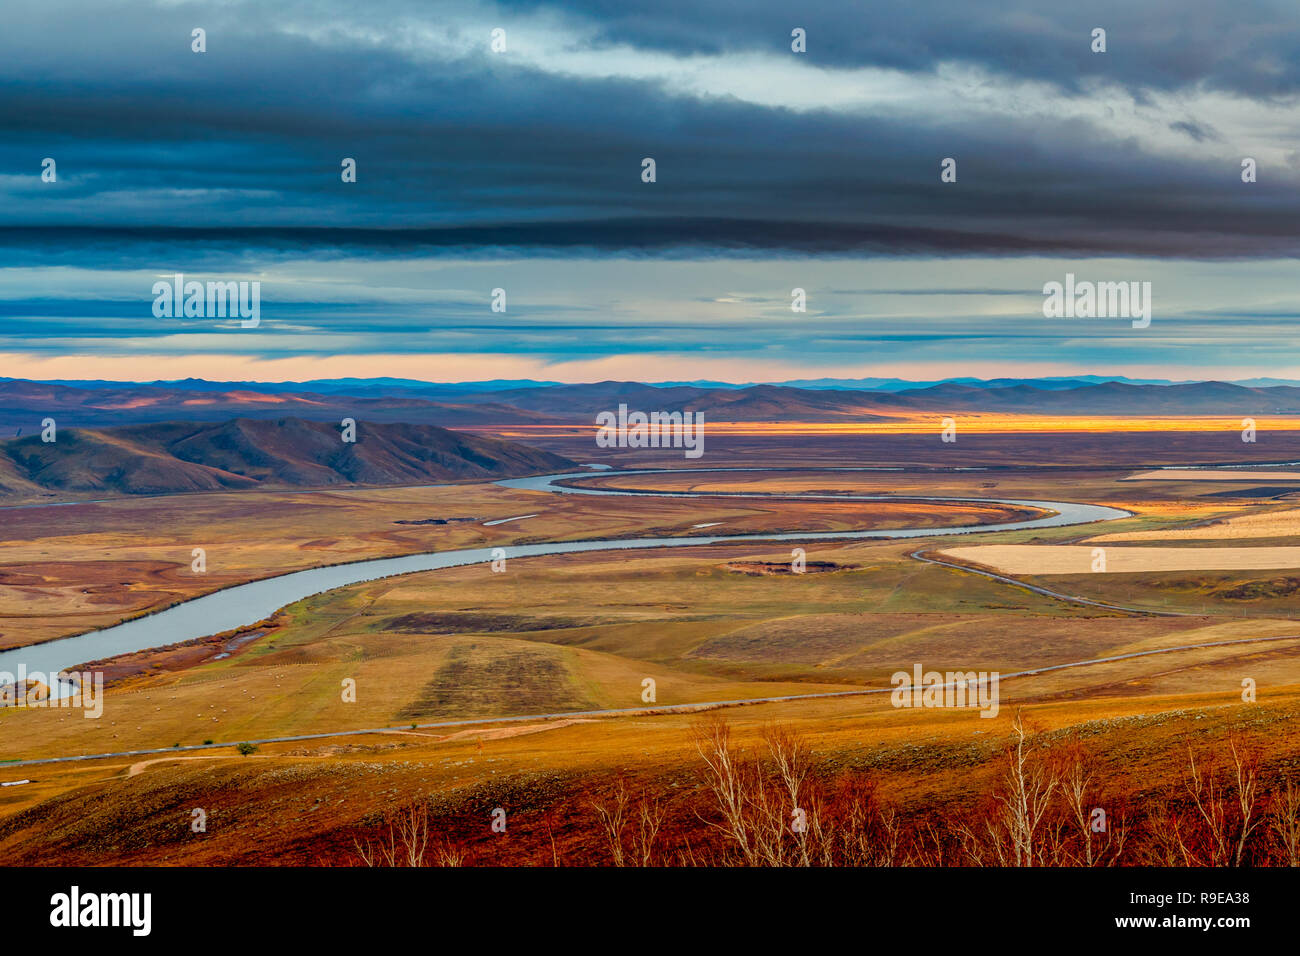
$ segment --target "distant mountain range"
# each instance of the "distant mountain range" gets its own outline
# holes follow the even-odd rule
[[[339,425],[290,417],[272,421],[243,418],[213,424],[184,422],[146,424],[108,430],[59,428],[56,442],[44,443],[39,435],[0,442],[0,496],[29,497],[51,492],[106,492],[138,495],[267,487],[322,487],[340,485],[385,485],[512,477],[574,468],[576,464],[567,458],[514,443],[425,425],[358,422],[355,444],[342,442]]]
[[[1188,384],[1148,385],[1110,382],[1044,390],[1028,384],[980,387],[951,383],[898,392],[834,389],[803,389],[786,386],[758,385],[736,390],[690,386],[649,386],[632,383],[603,383],[493,392],[493,401],[526,411],[590,421],[596,410],[616,407],[621,402],[638,409],[689,410],[704,412],[708,421],[873,421],[917,413],[983,412],[1072,415],[1260,415],[1300,413],[1300,386],[1279,386],[1260,388],[1213,382]]]
[[[630,409],[703,412],[707,421],[768,422],[811,422],[878,421],[904,416],[974,412],[1070,415],[1214,415],[1235,416],[1300,414],[1300,385],[1249,386],[1222,382],[1151,384],[1105,381],[1093,383],[1070,379],[1044,383],[970,384],[951,382],[903,390],[807,388],[779,385],[726,386],[700,385],[655,385],[613,381],[579,385],[496,383],[493,388],[447,395],[439,391],[453,386],[430,386],[430,394],[414,386],[354,384],[352,392],[290,391],[254,383],[212,388],[213,383],[119,384],[98,382],[89,387],[13,380],[0,380],[0,436],[31,435],[48,415],[61,426],[102,427],[173,421],[223,422],[232,418],[277,419],[292,417],[334,424],[346,417],[378,423],[400,423],[493,431],[511,426],[592,423],[597,413],[625,403]]]
[[[39,380],[39,384],[51,384],[93,389],[125,389],[141,387],[163,387],[193,391],[255,391],[267,394],[292,393],[344,394],[360,396],[397,395],[415,392],[427,397],[436,395],[447,398],[515,390],[558,387],[567,383],[533,380],[496,380],[454,383],[439,383],[399,378],[379,377],[364,379],[352,378],[311,380],[300,382],[217,382],[200,379],[160,380],[146,383],[102,380]],[[1091,384],[1174,385],[1197,384],[1197,380],[1135,379],[1123,376],[1079,375],[1060,377],[980,379],[968,376],[924,381],[889,378],[836,379],[832,378],[794,380],[771,383],[734,383],[706,380],[641,383],[657,387],[693,387],[711,389],[746,389],[762,384],[816,390],[836,389],[898,392],[955,384],[979,388],[1002,388],[1023,385],[1049,390],[1069,389]],[[1254,378],[1225,382],[1248,387],[1300,386],[1300,379]],[[20,380],[0,377],[0,383]]]
[[[193,388],[189,381],[175,384],[96,383],[90,387],[0,379],[0,436],[12,436],[19,427],[30,431],[46,415],[54,415],[61,426],[107,426],[176,420],[197,421],[223,421],[236,417],[273,418],[292,416],[336,422],[345,417],[372,421],[438,425],[446,427],[469,427],[549,421],[551,416],[529,413],[494,402],[491,393],[475,395],[473,404],[442,402],[409,392],[349,395],[280,390],[255,384],[215,388],[211,382]]]

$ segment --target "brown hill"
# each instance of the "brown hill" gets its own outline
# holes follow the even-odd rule
[[[43,443],[38,435],[0,443],[0,491],[17,496],[41,491],[114,492],[129,494],[152,494],[278,486],[316,487],[348,484],[377,485],[508,477],[574,468],[572,460],[516,443],[457,432],[432,425],[357,423],[355,444],[342,442],[339,425],[287,417],[271,421],[242,418],[220,423],[169,422],[112,429],[60,429],[55,443]]]
[[[1300,387],[1249,387],[1219,382],[1172,385],[1140,385],[1112,382],[1059,389],[1043,389],[1025,383],[991,388],[950,383],[900,392],[839,389],[808,389],[789,386],[761,385],[733,388],[686,386],[662,387],[611,381],[588,384],[514,389],[492,393],[493,401],[531,412],[592,420],[598,410],[614,409],[623,401],[632,409],[705,412],[706,421],[871,421],[914,412],[945,413],[963,411],[1033,414],[1118,415],[1227,415],[1236,417],[1300,412]]]
[[[691,411],[704,413],[706,421],[811,421],[850,419],[856,421],[876,421],[888,416],[875,415],[873,410],[892,406],[889,393],[842,390],[815,390],[773,385],[759,385],[737,388],[686,386],[657,386],[608,381],[598,383],[509,390],[492,394],[495,401],[532,413],[544,412],[573,420],[591,422],[601,410],[616,410],[621,402],[633,410]]]
[[[0,430],[8,436],[27,435],[39,430],[39,421],[52,415],[63,427],[101,427],[180,420],[225,422],[233,418],[280,418],[291,416],[337,422],[345,417],[378,422],[402,422],[460,427],[548,421],[550,416],[493,403],[458,404],[403,396],[355,396],[256,390],[249,388],[213,391],[154,385],[102,387],[77,387],[20,380],[0,381]]]
[[[659,386],[613,381],[586,384],[528,387],[459,395],[451,402],[404,395],[359,395],[303,393],[247,385],[227,390],[198,389],[175,385],[77,387],[0,379],[0,434],[30,436],[46,415],[69,427],[102,427],[176,421],[227,421],[233,418],[277,420],[288,416],[334,423],[345,417],[374,422],[395,422],[481,428],[528,424],[593,423],[598,412],[616,409],[621,402],[635,410],[703,412],[707,422],[867,422],[920,413],[948,414],[960,411],[1065,415],[1223,415],[1235,417],[1300,413],[1300,388],[1287,386],[1249,387],[1216,381],[1164,386],[1110,382],[1047,390],[1024,382],[990,388],[951,383],[899,392],[761,385],[733,388],[687,385]]]

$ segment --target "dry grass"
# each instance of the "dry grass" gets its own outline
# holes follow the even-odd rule
[[[455,734],[442,741],[415,735],[262,746],[256,759],[168,762],[129,777],[131,758],[21,770],[36,783],[0,791],[0,855],[17,864],[152,865],[357,864],[357,846],[404,859],[396,813],[412,803],[429,807],[429,845],[445,839],[467,865],[612,865],[618,858],[609,841],[617,834],[624,864],[809,865],[961,865],[1014,860],[1068,864],[1198,864],[1240,844],[1240,793],[1254,792],[1243,863],[1288,866],[1296,856],[1300,801],[1293,786],[1300,763],[1300,696],[1269,693],[1267,706],[1184,698],[1065,700],[1025,707],[1021,738],[1012,701],[995,721],[951,709],[901,711],[884,704],[863,712],[862,701],[829,700],[754,706],[728,711],[721,727],[704,715],[664,714],[554,727],[546,733],[498,738]],[[209,809],[209,833],[195,841],[185,823],[193,805]],[[489,812],[497,806],[509,809],[509,834],[489,832]],[[1084,837],[1095,808],[1105,808],[1108,830]],[[1194,804],[1193,758],[1208,822]],[[804,810],[804,832],[793,829],[795,808]],[[1159,833],[1179,833],[1180,842],[1158,843]],[[1244,770],[1239,777],[1232,758],[1234,745]]]
[[[1200,527],[1114,533],[1089,537],[1088,542],[1163,540],[1230,540],[1284,537],[1294,538],[1300,534],[1300,509],[1240,515]]]
[[[445,839],[430,838],[429,806],[412,802],[391,814],[385,836],[377,840],[355,841],[357,856],[365,866],[408,867],[444,866],[449,867],[461,866],[465,854]]]
[[[1101,549],[1090,546],[1062,545],[982,545],[948,548],[938,553],[954,558],[975,563],[1008,574],[1047,575],[1096,574],[1097,551],[1104,551],[1105,573],[1126,573],[1168,571],[1253,570],[1300,568],[1300,547],[1204,548],[1115,547]]]
[[[1295,712],[1299,662],[1281,644],[1172,654],[1007,681],[1004,716],[986,722],[968,712],[895,712],[885,696],[750,706],[729,710],[727,723],[666,713],[547,727],[546,734],[466,730],[438,740],[409,733],[263,748],[259,758],[165,763],[128,777],[131,759],[24,769],[36,782],[0,793],[0,849],[27,862],[362,862],[370,865],[533,864],[676,865],[1227,864],[1295,865],[1300,854],[1300,788],[1295,780],[1297,729],[1280,718],[1241,741],[1204,726],[1264,720],[1237,698],[1241,673],[1255,677],[1270,708]],[[809,557],[855,565],[835,574],[752,576],[726,569],[729,563],[788,561],[789,547],[689,549],[671,554],[572,556],[511,562],[508,575],[469,568],[367,584],[303,602],[284,625],[231,659],[111,691],[103,722],[39,711],[0,713],[6,756],[43,756],[392,724],[403,709],[482,713],[505,704],[498,683],[549,707],[582,701],[637,707],[644,676],[657,678],[660,704],[828,689],[918,659],[931,666],[987,660],[1003,669],[1225,637],[1286,633],[1290,622],[1227,619],[1119,619],[907,559],[917,543],[863,542],[809,547]],[[105,575],[119,546],[139,561],[184,543],[210,517],[218,554],[247,537],[238,572],[350,550],[381,551],[624,533],[722,520],[801,523],[811,512],[698,499],[660,502],[550,497],[540,519],[497,527],[392,525],[392,520],[451,513],[498,517],[539,511],[537,497],[478,487],[298,495],[308,512],[266,512],[271,527],[239,520],[247,495],[195,508],[193,522],[172,529],[155,503],[114,503],[135,512],[70,520],[58,532],[18,529],[19,565],[49,579],[8,584],[45,613],[65,598],[102,617],[121,612],[80,592],[95,547]],[[1083,475],[1078,482],[1003,473],[860,479],[946,493],[1123,501],[1112,477]],[[1230,508],[1162,503],[1148,485],[1136,526],[1219,515]],[[198,794],[218,812],[203,844],[172,832]],[[456,623],[454,635],[390,629],[414,613]],[[483,806],[511,806],[509,838],[488,837]],[[478,687],[456,682],[463,668],[498,667],[504,680]],[[995,541],[1066,540],[1079,530],[996,536]],[[363,692],[355,705],[339,701],[340,679],[354,677]],[[1109,571],[1128,553],[1176,549],[1106,548]],[[1095,808],[1107,809],[1108,831],[1090,829]],[[62,577],[32,564],[46,550]],[[853,517],[847,509],[818,518],[833,526]],[[1011,722],[1023,702],[1036,724]],[[1032,573],[1046,573],[1036,547]]]
[[[1257,468],[1235,471],[1228,469],[1183,469],[1169,468],[1142,472],[1131,475],[1124,479],[1129,481],[1148,480],[1235,481],[1239,482],[1278,481],[1300,481],[1300,471],[1265,470]]]
[[[1232,867],[1296,865],[1300,817],[1300,791],[1293,777],[1267,778],[1261,771],[1261,749],[1230,736],[1199,752],[1189,747],[1184,773],[1146,796],[1108,792],[1098,756],[1076,740],[1050,749],[1032,734],[1017,713],[998,777],[981,802],[951,804],[941,811],[907,812],[880,797],[870,777],[848,775],[830,782],[814,775],[818,760],[801,737],[786,726],[770,725],[764,730],[762,751],[748,754],[736,745],[727,721],[715,716],[699,722],[692,737],[703,768],[705,804],[670,816],[657,799],[644,795],[634,805],[621,779],[612,804],[594,803],[613,865],[802,866],[1092,866],[1147,865]],[[625,850],[623,834],[628,819],[653,817],[653,835],[676,832],[674,854],[643,838],[635,859]]]
[[[715,499],[643,500],[520,492],[480,483],[443,487],[336,490],[294,493],[255,491],[112,500],[53,508],[8,511],[0,534],[0,650],[108,626],[220,588],[310,567],[421,552],[591,538],[699,535],[694,524],[715,524],[706,533],[744,534],[797,529],[827,531],[994,522],[1022,516],[1023,511],[995,506],[938,506],[921,503],[771,502]],[[483,521],[537,512],[530,521],[486,527]],[[190,568],[196,546],[206,551],[206,572],[196,573]],[[442,525],[400,523],[431,519],[458,519]]]

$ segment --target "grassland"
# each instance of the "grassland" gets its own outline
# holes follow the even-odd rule
[[[1218,469],[1179,469],[1171,468],[1151,471],[1146,471],[1129,476],[1124,480],[1137,481],[1228,481],[1241,482],[1286,481],[1291,482],[1300,481],[1300,472],[1293,470],[1272,470],[1261,468],[1246,470]]]
[[[623,785],[672,809],[661,862],[691,846],[726,854],[699,820],[712,812],[692,732],[701,715],[662,707],[886,687],[897,669],[1037,671],[1003,681],[1001,711],[895,709],[886,694],[761,703],[726,710],[737,745],[758,755],[773,721],[800,733],[826,786],[865,782],[909,820],[970,812],[999,785],[1015,712],[1026,715],[1037,748],[1082,740],[1110,800],[1142,807],[1183,782],[1189,745],[1220,753],[1230,739],[1250,748],[1274,783],[1300,767],[1300,638],[1292,595],[1251,570],[1061,575],[1039,562],[1024,580],[1115,603],[1181,613],[1168,617],[1094,609],[911,557],[952,543],[935,539],[823,542],[806,548],[811,574],[774,573],[791,562],[790,545],[754,544],[510,559],[501,574],[479,565],[360,584],[297,602],[227,657],[141,668],[110,687],[103,720],[42,708],[0,710],[0,761],[337,732],[324,740],[264,744],[248,758],[220,748],[165,759],[143,756],[0,769],[0,778],[33,781],[0,791],[0,856],[12,863],[359,863],[358,844],[383,837],[397,810],[418,803],[442,839],[471,864],[611,862],[593,803],[608,806]],[[210,570],[232,580],[329,560],[550,538],[691,532],[694,525],[721,521],[718,530],[909,525],[951,516],[950,506],[708,498],[627,499],[527,494],[478,484],[440,488],[197,497],[62,508],[57,535],[37,524],[7,529],[15,574],[37,558],[67,568],[65,582],[17,585],[70,601],[102,569],[113,569],[118,586],[157,591],[159,602],[183,597],[189,542],[208,541]],[[1248,543],[1288,526],[1279,503],[1200,497],[1197,483],[1124,483],[1131,469],[1056,469],[985,472],[817,473],[603,477],[602,482],[690,491],[810,491],[1078,499],[1116,505],[1136,514],[1107,525],[1106,535],[1188,534],[1195,526],[1245,528]],[[993,547],[1077,547],[1097,529],[1064,528],[990,534]],[[43,633],[67,633],[148,606],[78,604]],[[498,840],[486,824],[493,807],[509,808],[510,834]],[[209,833],[197,837],[187,828],[192,806],[208,809]],[[543,720],[528,716],[608,709],[625,715]],[[160,584],[145,577],[150,561],[171,568]],[[485,528],[483,521],[536,513],[538,518]],[[22,599],[7,596],[8,634]],[[415,727],[479,718],[482,726]],[[394,522],[471,517],[439,526]],[[1257,703],[1242,700],[1245,679],[1257,687]],[[356,681],[356,702],[344,701],[344,681]],[[655,682],[653,705],[642,697],[647,677]]]
[[[621,788],[638,799],[657,798],[665,815],[652,862],[681,862],[688,847],[705,859],[726,860],[727,844],[699,820],[718,819],[707,775],[693,744],[697,715],[669,715],[547,725],[504,736],[485,730],[439,738],[413,734],[343,740],[324,745],[268,745],[249,758],[218,751],[208,760],[156,762],[122,759],[25,771],[36,782],[0,792],[0,853],[9,864],[363,865],[359,849],[369,841],[384,842],[405,807],[422,807],[429,814],[431,866],[435,846],[454,849],[458,862],[475,865],[611,864],[598,808],[612,809]],[[935,832],[946,819],[981,826],[1006,771],[1005,746],[1013,738],[1009,713],[987,721],[952,712],[913,713],[884,706],[845,708],[838,702],[757,705],[728,713],[735,751],[753,757],[765,752],[764,731],[774,723],[803,735],[817,784],[867,786],[876,806],[896,808],[903,831]],[[1026,708],[1035,746],[1048,749],[1083,741],[1095,775],[1089,797],[1111,810],[1114,825],[1125,827],[1129,862],[1168,863],[1137,841],[1144,803],[1176,798],[1186,776],[1189,750],[1204,761],[1221,751],[1228,739],[1262,754],[1258,773],[1273,784],[1300,768],[1300,696],[1282,688],[1252,707],[1227,694],[1054,701]],[[496,835],[488,825],[497,806],[508,810],[509,830]],[[207,811],[207,832],[195,835],[188,826],[196,806]],[[949,857],[920,862],[964,862],[954,849]],[[1257,836],[1272,842],[1266,819]]]
[[[179,601],[250,580],[315,566],[423,552],[546,541],[698,534],[699,522],[734,534],[801,529],[826,531],[944,524],[950,513],[933,505],[902,502],[881,507],[847,503],[790,502],[778,506],[755,502],[596,499],[514,491],[482,483],[431,487],[286,493],[258,491],[113,500],[49,508],[7,510],[0,540],[0,650],[75,634],[164,608]],[[1027,512],[993,506],[960,509],[961,520],[974,524],[1006,520]],[[204,549],[205,571],[193,572],[194,548]],[[492,526],[486,522],[534,513],[538,517]]]
[[[1266,510],[1182,528],[1168,528],[1154,531],[1101,534],[1086,539],[1092,543],[1102,543],[1114,541],[1230,541],[1282,539],[1294,538],[1300,534],[1300,509],[1286,508],[1282,510]]]
[[[1088,546],[987,545],[944,549],[940,554],[990,567],[1009,574],[1076,574],[1174,571],[1259,570],[1300,568],[1300,547],[1256,547],[1180,548],[1130,546],[1099,549]],[[1104,555],[1105,567],[1096,564]]]

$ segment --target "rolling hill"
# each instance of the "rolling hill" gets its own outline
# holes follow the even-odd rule
[[[454,392],[455,386],[403,387],[396,392],[355,382],[356,394],[285,391],[280,385],[244,384],[218,390],[203,382],[126,385],[87,383],[86,387],[0,379],[0,434],[19,437],[38,432],[42,418],[53,416],[61,427],[106,427],[178,421],[223,422],[234,418],[279,420],[288,416],[335,424],[345,417],[368,421],[493,430],[522,425],[592,424],[600,411],[616,409],[622,403],[641,411],[691,411],[703,413],[707,422],[871,422],[906,416],[967,412],[1064,415],[1221,415],[1233,418],[1300,413],[1300,386],[1253,387],[1223,382],[1156,384],[1117,382],[970,384],[951,382],[901,391],[810,388],[775,385],[725,386],[659,385],[614,381],[565,385],[500,383],[502,388]]]
[[[217,389],[190,387],[186,384],[77,386],[19,380],[0,380],[0,429],[9,436],[36,431],[42,418],[52,415],[62,427],[101,427],[180,420],[221,422],[237,417],[277,419],[290,416],[337,422],[345,417],[376,422],[400,422],[464,427],[547,422],[551,417],[541,412],[527,412],[492,401],[491,396],[471,404],[436,401],[410,394],[390,396],[325,394],[286,391],[256,385]]]
[[[575,467],[569,459],[520,444],[419,424],[357,423],[356,443],[343,443],[338,425],[289,417],[275,420],[236,419],[219,423],[166,422],[111,429],[59,429],[56,442],[43,443],[38,435],[0,442],[0,493],[11,497],[61,491],[148,494],[228,490],[256,487],[325,487],[339,485],[384,485],[511,477]]]
[[[937,413],[972,412],[1135,415],[1262,415],[1300,412],[1300,387],[1250,387],[1220,382],[1161,385],[1109,382],[1065,388],[1043,388],[1024,383],[998,387],[981,387],[950,383],[900,392],[811,389],[772,385],[722,389],[687,386],[658,387],[622,382],[601,383],[507,390],[490,394],[492,401],[526,410],[557,415],[590,414],[626,401],[632,408],[704,411],[708,421],[867,421],[920,411]]]

